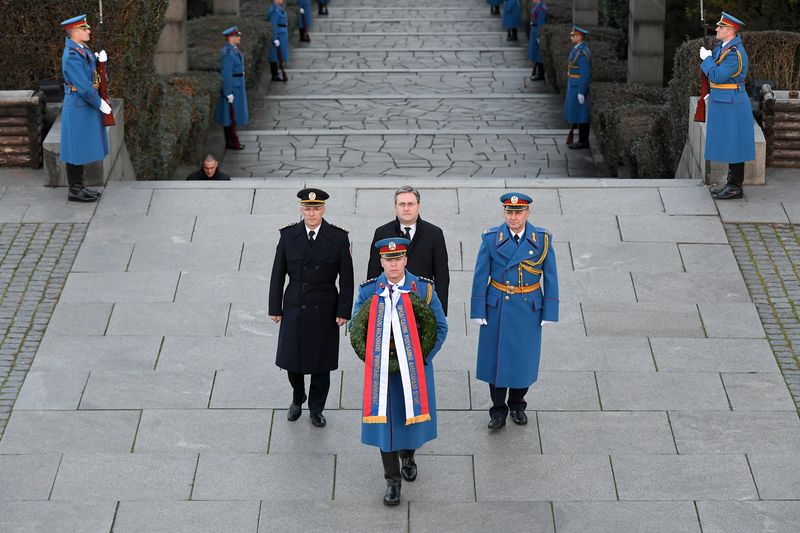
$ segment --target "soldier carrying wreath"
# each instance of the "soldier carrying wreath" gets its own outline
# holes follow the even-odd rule
[[[408,240],[399,237],[380,240],[374,244],[381,256],[382,275],[361,284],[355,303],[351,328],[351,342],[357,354],[365,361],[362,430],[362,443],[380,448],[387,486],[383,502],[387,505],[397,505],[400,501],[401,478],[413,483],[417,476],[417,466],[414,459],[414,450],[437,437],[435,387],[432,360],[443,344],[448,330],[446,319],[432,281],[415,276],[406,270]]]

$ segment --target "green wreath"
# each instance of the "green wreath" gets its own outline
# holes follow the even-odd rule
[[[435,315],[424,301],[414,293],[410,293],[410,297],[419,335],[424,360],[426,359],[436,343],[438,333]],[[351,322],[350,329],[351,344],[358,357],[364,362],[365,358],[370,302],[368,299],[362,306]],[[399,365],[395,351],[391,350],[389,368],[390,373],[399,373]]]

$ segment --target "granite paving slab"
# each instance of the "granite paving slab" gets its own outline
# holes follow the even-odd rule
[[[192,533],[206,532],[211,533],[222,531],[233,533],[257,531],[260,510],[260,501],[230,501],[144,502],[126,501],[120,503],[114,521],[114,532],[134,532],[138,533],[164,531]]]
[[[0,502],[0,529],[9,533],[50,533],[54,531],[94,533],[105,533],[111,530],[117,508],[117,503],[112,501],[102,502],[15,501],[13,502]]]
[[[769,531],[773,533],[790,533],[796,531],[800,520],[800,501],[771,501],[749,502],[727,501],[702,501],[697,503],[697,507],[704,533],[743,533],[755,531]]]

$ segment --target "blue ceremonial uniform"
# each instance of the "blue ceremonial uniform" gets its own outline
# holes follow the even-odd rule
[[[63,102],[60,150],[60,160],[73,165],[81,165],[101,160],[109,153],[107,136],[100,108],[101,98],[98,92],[98,79],[96,73],[95,55],[87,48],[83,47],[66,37],[66,43],[62,58],[62,74],[64,78],[65,97]]]
[[[221,93],[218,99],[214,115],[216,122],[226,127],[231,125],[230,116],[230,106],[227,99],[227,95],[233,94],[234,98],[233,104],[234,108],[236,125],[246,125],[248,121],[248,111],[245,78],[244,73],[244,58],[240,50],[231,43],[227,43],[221,50],[221,72],[222,82]]]
[[[488,229],[482,237],[474,271],[470,318],[484,318],[488,323],[480,328],[476,378],[496,386],[523,389],[537,381],[541,346],[541,321],[557,321],[559,307],[556,259],[551,236],[547,230],[526,223],[524,236],[517,245],[507,224]],[[528,292],[515,292],[514,287],[535,288]],[[497,286],[510,287],[502,290]]]
[[[428,421],[405,425],[406,418],[401,377],[400,373],[389,374],[388,392],[387,423],[362,423],[362,433],[361,440],[363,444],[379,447],[384,452],[403,450],[414,450],[437,437],[437,422],[433,358],[443,345],[448,329],[446,318],[432,282],[423,278],[419,278],[405,270],[405,286],[412,285],[416,287],[415,294],[425,301],[430,297],[428,304],[436,319],[437,325],[437,338],[436,343],[426,359],[425,369],[428,403],[431,417]],[[381,293],[388,282],[383,273],[376,278],[363,283],[359,289],[352,316],[356,315],[362,305],[368,305],[373,295]]]
[[[725,47],[720,43],[714,49],[711,56],[701,62],[701,70],[707,75],[710,85],[710,93],[708,101],[708,107],[705,155],[705,160],[733,163],[755,160],[755,143],[752,110],[744,84],[748,69],[748,58],[740,38],[737,34]]]
[[[591,75],[591,52],[585,42],[582,42],[572,48],[569,54],[568,65],[568,76],[567,91],[564,103],[564,116],[567,122],[571,124],[589,123],[590,115],[589,111]],[[584,95],[585,99],[584,103],[580,104],[577,97],[579,93]]]
[[[298,7],[297,24],[299,29],[309,30],[311,23],[311,0],[298,0]],[[301,7],[304,11],[304,14],[300,14],[299,10]]]
[[[273,3],[269,9],[267,18],[271,26],[272,41],[276,40],[280,41],[281,58],[283,62],[288,62],[288,42],[289,44],[287,21],[287,14],[283,7]],[[278,63],[277,49],[273,43],[271,43],[268,55],[269,62]]]
[[[503,8],[503,29],[514,29],[522,25],[521,14],[521,9],[519,0],[505,0]]]
[[[547,6],[541,1],[537,6],[532,5],[530,16],[530,29],[528,53],[528,60],[537,63],[542,62],[539,43],[538,41],[540,28],[545,25],[547,21]]]

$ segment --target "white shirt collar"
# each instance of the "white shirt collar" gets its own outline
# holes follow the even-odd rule
[[[315,233],[315,238],[319,235],[319,231],[321,227],[321,224],[315,228],[311,228],[304,224],[307,235],[308,236],[311,231],[314,231]]]
[[[405,286],[406,279],[405,274],[397,284],[395,284],[393,283],[387,279],[388,284],[392,286],[401,287]]]

